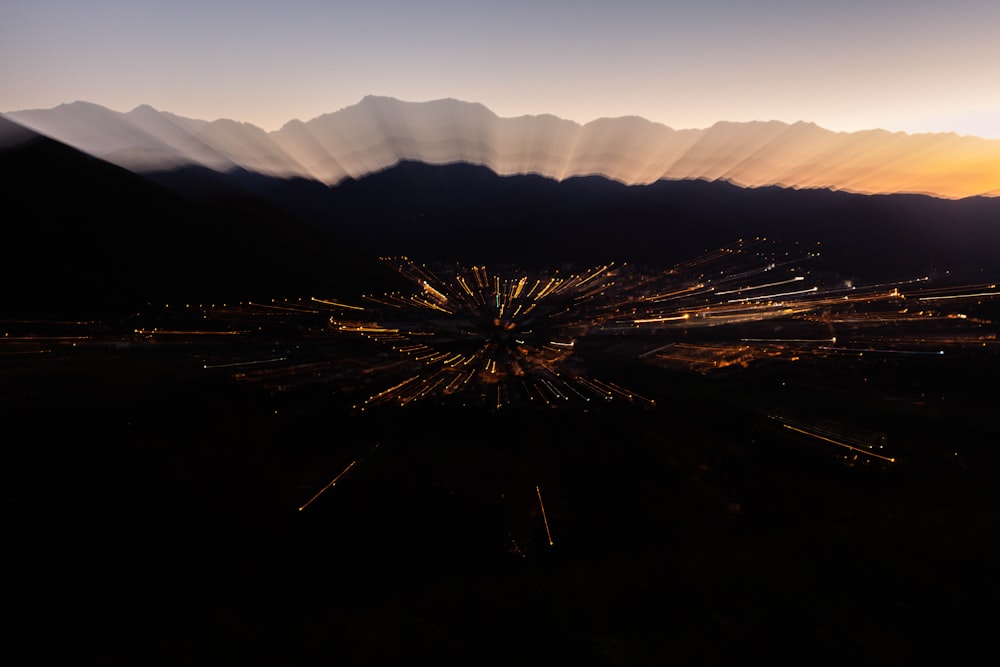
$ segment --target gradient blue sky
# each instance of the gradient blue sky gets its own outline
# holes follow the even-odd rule
[[[331,2],[55,0],[0,0],[0,111],[45,107],[85,99],[123,112],[143,103],[185,116],[207,119],[235,118],[273,131],[292,118],[308,119],[355,103],[368,93],[418,101],[449,97],[482,103],[501,116],[548,113],[582,122],[605,116],[639,115],[676,128],[706,127],[719,120],[809,120],[834,130],[883,129],[912,131],[952,131],[1000,139],[1000,4],[997,0],[909,1],[701,0],[697,2],[517,0],[494,2],[436,0]]]

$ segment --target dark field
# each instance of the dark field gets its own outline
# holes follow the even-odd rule
[[[764,361],[707,375],[641,365],[600,339],[581,351],[591,369],[655,399],[656,408],[627,404],[565,410],[518,407],[497,411],[445,401],[352,412],[364,380],[352,341],[327,341],[299,332],[278,343],[181,340],[170,343],[52,342],[44,353],[8,343],[0,362],[10,530],[8,547],[17,635],[30,645],[25,662],[48,664],[387,663],[426,657],[436,664],[710,664],[784,659],[811,664],[912,663],[934,657],[964,663],[986,654],[997,596],[998,450],[996,348],[967,349],[941,357],[818,358],[794,363]],[[234,378],[234,373],[202,367],[210,360],[258,353],[324,361],[328,379],[276,387]],[[894,463],[859,456],[782,426],[774,416],[881,438]],[[354,460],[357,466],[302,511],[298,509]]]

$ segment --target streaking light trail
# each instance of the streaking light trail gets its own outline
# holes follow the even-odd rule
[[[998,328],[976,308],[1000,296],[995,283],[936,285],[928,275],[866,285],[809,269],[819,254],[812,248],[780,245],[765,239],[751,239],[713,250],[661,271],[615,262],[582,269],[526,269],[505,265],[492,267],[437,263],[429,265],[405,258],[384,258],[413,288],[347,299],[323,296],[215,306],[185,306],[182,314],[168,316],[169,328],[136,327],[135,339],[156,344],[164,331],[176,332],[169,340],[226,338],[258,338],[260,330],[307,331],[310,345],[346,343],[356,352],[348,361],[308,357],[280,341],[245,356],[209,356],[201,360],[204,369],[229,371],[240,381],[257,383],[273,391],[315,385],[348,388],[355,409],[362,411],[378,406],[406,406],[425,401],[484,406],[496,412],[513,406],[547,408],[610,405],[655,406],[655,392],[630,389],[630,379],[602,378],[592,372],[594,358],[612,349],[628,362],[704,374],[757,363],[871,355],[942,357],[959,348],[996,346]],[[188,331],[175,325],[188,319],[199,324]]]

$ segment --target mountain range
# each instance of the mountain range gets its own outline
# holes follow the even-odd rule
[[[252,299],[322,294],[338,296],[396,288],[396,279],[376,257],[402,254],[424,261],[511,263],[544,267],[626,261],[661,269],[741,238],[763,236],[823,251],[812,268],[867,282],[937,273],[975,280],[995,280],[1000,249],[1000,197],[977,196],[954,199],[917,194],[863,194],[820,188],[776,186],[741,187],[727,178],[662,179],[631,185],[600,175],[501,174],[488,165],[446,158],[459,142],[387,142],[386,113],[374,113],[364,122],[368,133],[338,135],[354,143],[355,176],[342,172],[335,186],[311,176],[271,174],[263,156],[274,155],[275,137],[295,123],[275,134],[229,121],[192,121],[142,108],[124,115],[79,102],[48,111],[0,116],[0,171],[6,215],[0,227],[5,239],[0,281],[6,312],[38,316],[129,312],[150,301]],[[332,126],[345,115],[361,119],[363,108],[422,112],[429,124],[435,108],[490,114],[482,107],[452,102],[412,105],[382,98],[368,98],[360,105],[317,120]],[[522,126],[572,126],[551,117],[519,119]],[[28,128],[24,115],[46,123],[57,140]],[[180,158],[182,144],[190,155],[215,156],[208,164]],[[619,165],[629,145],[609,140]],[[538,130],[532,141],[555,147],[550,137]],[[220,149],[223,130],[230,130],[225,160]],[[962,137],[965,142],[988,147],[990,142]],[[425,160],[402,159],[419,149]],[[653,127],[635,118],[618,121]],[[129,160],[147,157],[144,168]]]
[[[847,133],[829,131],[809,122],[720,122],[706,129],[674,129],[638,117],[604,118],[583,125],[549,115],[500,118],[483,105],[447,99],[418,103],[368,95],[357,104],[304,122],[295,119],[273,132],[232,120],[206,121],[186,118],[144,105],[124,113],[81,101],[49,109],[6,112],[10,120],[109,162],[143,174],[199,165],[218,172],[241,170],[279,178],[302,178],[330,185],[376,173],[408,160],[433,165],[465,163],[487,167],[498,175],[536,174],[560,181],[577,176],[600,175],[627,185],[691,179],[727,182],[744,187],[778,186],[797,189],[821,188],[861,193],[921,193],[946,198],[1000,195],[1000,141],[950,133],[913,134],[875,130]]]

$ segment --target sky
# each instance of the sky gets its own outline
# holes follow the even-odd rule
[[[305,120],[355,104],[368,93],[412,101],[452,98],[483,104],[502,117],[547,113],[584,123],[597,118],[636,115],[676,128],[703,128],[721,120],[811,121],[838,132],[877,128],[911,132],[953,132],[1000,139],[1000,3],[995,0],[840,0],[836,3],[805,0],[700,0],[693,2],[615,0],[520,0],[296,1],[0,0],[0,111],[45,108],[82,99],[124,112],[144,103],[179,115],[208,120],[232,118],[274,131],[293,118]]]

